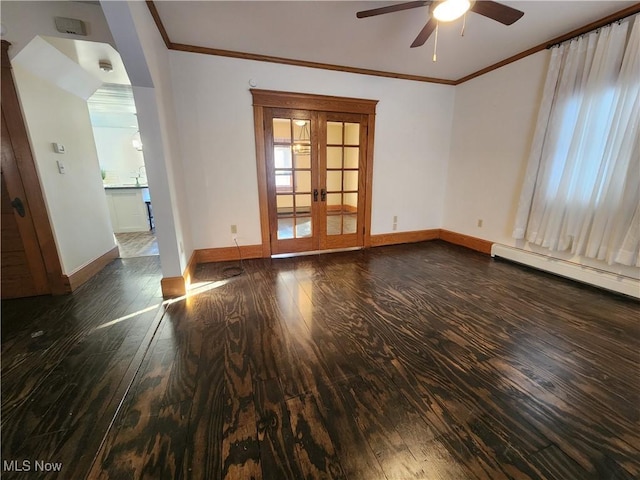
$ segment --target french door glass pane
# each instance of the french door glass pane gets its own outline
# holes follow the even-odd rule
[[[327,215],[327,235],[330,236],[340,235],[342,232],[342,215]]]
[[[358,170],[350,170],[348,171],[344,171],[344,182],[343,187],[344,191],[358,191]]]
[[[292,168],[291,149],[289,145],[274,145],[274,167],[277,169],[288,169]]]
[[[359,141],[360,125],[357,123],[344,123],[344,145],[359,145]]]
[[[343,200],[344,210],[353,213],[357,213],[358,205],[358,193],[355,192],[343,193]]]
[[[339,169],[343,167],[342,160],[342,147],[336,147],[329,146],[327,149],[327,168],[332,169]]]
[[[295,196],[295,215],[307,214],[311,214],[311,194],[299,194]]]
[[[332,171],[328,170],[326,174],[327,179],[326,186],[328,192],[338,192],[342,190],[342,170]]]
[[[359,168],[359,147],[344,147],[344,168],[356,169]]]
[[[342,145],[343,141],[342,134],[343,126],[342,122],[327,122],[327,145]]]
[[[276,201],[277,213],[280,217],[280,215],[287,215],[293,213],[293,195],[287,195],[277,194],[276,197]]]
[[[291,143],[291,123],[290,119],[273,118],[273,137],[274,143]]]
[[[312,227],[311,229],[312,221],[311,217],[307,216],[297,216],[296,219],[296,238],[302,238],[311,237],[312,233]]]
[[[326,200],[327,206],[327,211],[330,212],[341,211],[342,201],[342,195],[339,193],[329,193]]]
[[[296,169],[310,169],[311,167],[311,158],[310,154],[296,154],[294,151],[294,165]]]
[[[352,214],[348,215],[343,215],[343,234],[351,234],[356,233],[357,229],[357,214]]]
[[[278,218],[278,240],[290,239],[294,238],[293,228],[294,222],[294,217],[286,217],[282,218]]]
[[[294,153],[304,155],[309,155],[311,150],[310,133],[310,120],[305,120],[295,119],[292,124],[293,130],[293,149]]]
[[[295,193],[307,192],[311,192],[311,171],[307,170],[296,170],[295,175]]]
[[[290,170],[277,170],[275,173],[275,184],[277,192],[288,191],[292,191],[292,175]]]

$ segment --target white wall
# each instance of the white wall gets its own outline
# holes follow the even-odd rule
[[[144,154],[133,147],[132,140],[137,131],[137,127],[98,127],[94,126],[93,130],[100,168],[106,170],[105,184],[134,184],[136,176],[141,175],[139,181],[142,185],[147,183],[145,170],[140,168],[144,166]]]
[[[511,237],[512,231],[532,139],[548,63],[549,51],[545,50],[457,86],[455,96],[451,154],[449,162],[443,224],[444,229],[528,250],[542,251],[555,257],[638,278],[640,269],[621,266],[609,266],[605,263],[532,247]],[[482,227],[476,226],[480,218],[483,222]]]
[[[66,17],[78,19],[85,22],[87,29],[87,36],[79,37],[84,40],[113,44],[113,40],[102,11],[98,6],[79,2],[61,1],[35,1],[31,2],[15,1],[3,1],[2,6],[2,24],[7,28],[3,39],[7,40],[13,45],[8,52],[11,58],[30,42],[35,35],[75,39],[79,36],[59,33],[55,28],[54,17]]]
[[[398,216],[398,231],[409,231],[441,227],[446,169],[449,150],[454,94],[454,87],[236,59],[170,51],[173,90],[185,183],[188,187],[188,202],[194,249],[232,246],[230,224],[238,225],[238,243],[246,245],[261,244],[252,99],[248,80],[255,80],[257,88],[372,99],[378,100],[375,139],[372,208],[372,234],[391,232],[394,214]]]
[[[69,275],[114,248],[115,244],[105,196],[86,102],[46,81],[35,76],[20,67],[15,65],[14,74],[30,137],[32,148],[64,273]],[[52,142],[62,143],[66,150],[66,154],[57,154],[53,151]],[[65,175],[58,172],[57,161],[63,161],[65,168]]]

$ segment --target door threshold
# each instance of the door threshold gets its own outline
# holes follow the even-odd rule
[[[361,246],[356,246],[358,247],[340,248],[336,249],[318,250],[301,252],[287,253],[271,255],[272,260],[273,259],[288,258],[295,257],[313,255],[317,255],[331,253],[345,252],[361,250],[364,248]]]

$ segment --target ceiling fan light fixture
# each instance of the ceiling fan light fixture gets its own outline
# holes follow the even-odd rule
[[[442,22],[448,22],[456,20],[466,13],[471,7],[471,0],[443,0],[434,3],[432,14],[435,19]]]

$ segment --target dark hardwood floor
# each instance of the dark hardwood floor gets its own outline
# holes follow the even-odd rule
[[[131,258],[145,256],[159,255],[159,252],[155,230],[150,231],[125,233],[114,233],[119,251],[119,258]]]
[[[2,478],[199,479],[307,479],[311,478],[380,479],[631,479],[640,477],[640,302],[535,271],[437,241],[341,254],[243,262],[244,274],[230,278],[227,264],[199,265],[196,274],[198,293],[117,323],[108,322],[157,304],[158,266],[153,256],[137,260],[148,269],[139,279],[125,276],[122,262],[111,266],[72,297],[2,302]],[[63,463],[61,473],[33,472],[35,460]],[[31,460],[31,472],[7,472],[7,461]]]
[[[2,343],[1,362],[1,477],[26,479],[41,478],[80,479],[85,477],[119,404],[136,372],[159,319],[162,299],[159,283],[161,276],[158,256],[115,261],[71,295],[54,297],[49,296],[2,301],[1,310]],[[39,470],[36,462],[63,463],[60,476]]]

